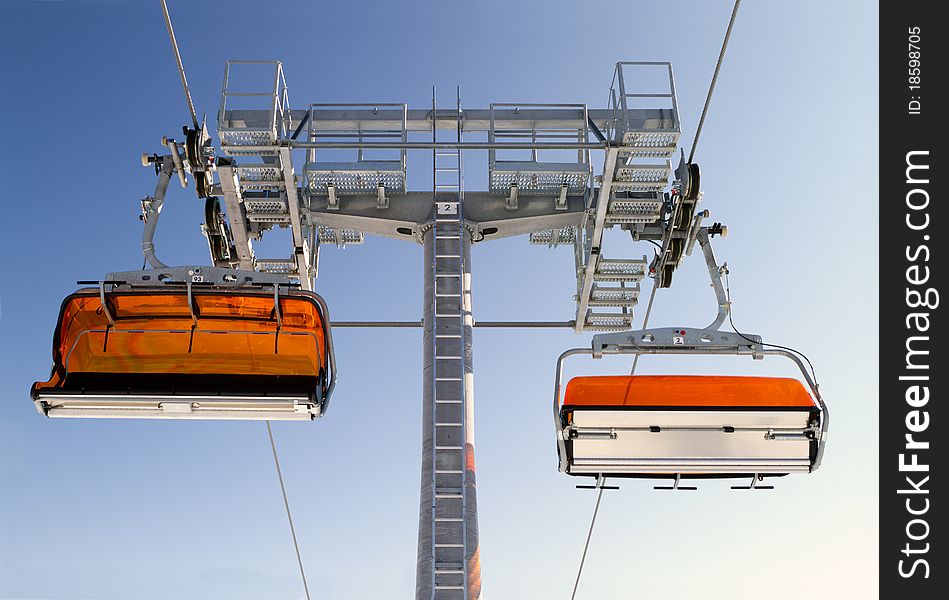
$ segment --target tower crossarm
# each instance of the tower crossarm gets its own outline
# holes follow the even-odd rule
[[[357,230],[367,234],[418,242],[417,232],[433,220],[431,192],[409,192],[391,197],[387,210],[378,210],[376,195],[347,196],[339,209],[329,209],[327,197],[312,197],[306,212],[307,222],[312,225]],[[528,197],[522,200],[518,211],[506,210],[505,198],[485,192],[466,192],[468,207],[465,214],[465,223],[477,242],[525,234],[541,230],[574,227],[580,224],[585,213],[584,196],[568,196],[566,210],[551,211],[551,200],[539,197]]]

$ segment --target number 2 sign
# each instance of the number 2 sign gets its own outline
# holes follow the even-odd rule
[[[439,202],[437,205],[437,214],[442,215],[451,215],[458,214],[458,202]]]

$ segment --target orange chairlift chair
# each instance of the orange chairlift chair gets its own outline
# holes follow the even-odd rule
[[[658,328],[593,336],[592,347],[567,350],[558,359],[554,395],[554,418],[561,471],[571,475],[596,477],[600,486],[604,477],[673,478],[678,488],[682,478],[751,478],[752,484],[739,489],[755,488],[762,478],[815,471],[821,462],[830,417],[816,383],[797,354],[778,347],[768,347],[759,337],[717,330],[729,313],[729,304],[721,282],[721,270],[715,263],[705,230],[697,238],[702,243],[719,304],[718,318],[707,328]],[[758,359],[773,354],[791,359],[800,369],[804,382],[790,378],[711,376],[609,376],[575,377],[562,387],[563,362],[566,358],[580,353],[599,358],[606,354],[727,355],[746,355]]]
[[[327,308],[318,294],[293,288],[282,276],[206,267],[114,273],[94,288],[81,289],[67,297],[62,304],[53,342],[53,366],[50,380],[33,384],[31,395],[39,411],[50,417],[309,420],[324,414],[335,383],[335,362]]]

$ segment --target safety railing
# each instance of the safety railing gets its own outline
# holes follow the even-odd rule
[[[589,121],[587,106],[583,104],[492,103],[490,107],[490,117],[488,140],[491,145],[497,142],[518,142],[532,145],[529,150],[499,152],[529,154],[523,157],[505,156],[502,160],[498,155],[499,151],[493,148],[489,149],[489,187],[491,192],[500,194],[547,195],[551,196],[583,194],[586,190],[591,170],[589,149],[579,147],[588,141]],[[576,161],[564,160],[575,151],[568,149],[544,149],[550,145],[563,145],[577,142]],[[545,112],[547,124],[540,123],[531,117],[531,110],[540,109]],[[497,114],[499,110],[504,112],[504,125],[500,124]],[[551,119],[551,111],[563,113],[561,118]],[[547,160],[539,160],[542,152]],[[549,158],[562,158],[557,162]]]
[[[318,195],[341,195],[374,194],[381,188],[384,193],[405,193],[407,125],[408,105],[395,103],[362,103],[334,104],[318,103],[309,105],[308,120],[308,142],[334,142],[355,143],[355,158],[351,149],[308,149],[304,173],[308,193]],[[361,144],[387,142],[404,145],[400,148],[384,149],[368,149]],[[370,130],[363,129],[363,123],[371,121],[375,124]],[[392,127],[380,128],[379,123],[392,123]],[[332,116],[331,122],[323,115]]]
[[[607,128],[607,137],[627,148],[636,155],[660,158],[671,156],[675,151],[680,132],[680,126],[673,69],[670,62],[617,62],[609,93],[610,121]],[[633,76],[632,70],[638,72]]]
[[[275,145],[278,140],[285,137],[292,126],[287,88],[281,63],[277,61],[227,61],[225,71],[218,117],[218,132],[221,142],[221,150],[232,155],[261,153],[255,147]],[[241,74],[250,74],[251,79],[257,80],[264,74],[270,74],[270,85],[262,90],[258,87],[242,88]],[[272,66],[272,76],[267,67]],[[235,72],[242,72],[235,77]]]

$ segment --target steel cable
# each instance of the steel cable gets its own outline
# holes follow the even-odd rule
[[[658,287],[657,282],[654,282],[650,295],[643,321],[642,329],[646,329],[648,324],[649,319]],[[640,356],[638,353],[634,358],[630,373],[631,376],[635,374],[636,369]]]
[[[273,454],[274,461],[288,521],[298,564],[304,588],[306,599],[310,600],[310,595],[307,581],[293,521],[280,465],[270,422],[268,419],[266,425],[269,438]]]
[[[728,25],[716,65],[707,95],[701,116],[693,141],[688,161],[688,165],[692,163],[697,145],[709,107],[712,96],[722,64],[741,0],[736,0]]]
[[[571,600],[574,600],[577,592],[580,579],[587,554],[598,512],[604,488],[602,484],[606,482],[600,482],[597,498],[590,526],[584,547],[575,583],[571,597]]]
[[[199,129],[199,125],[197,121],[195,108],[192,99],[187,81],[183,64],[177,43],[167,5],[165,0],[161,0],[161,4],[167,29],[172,46],[185,96],[195,130]]]

